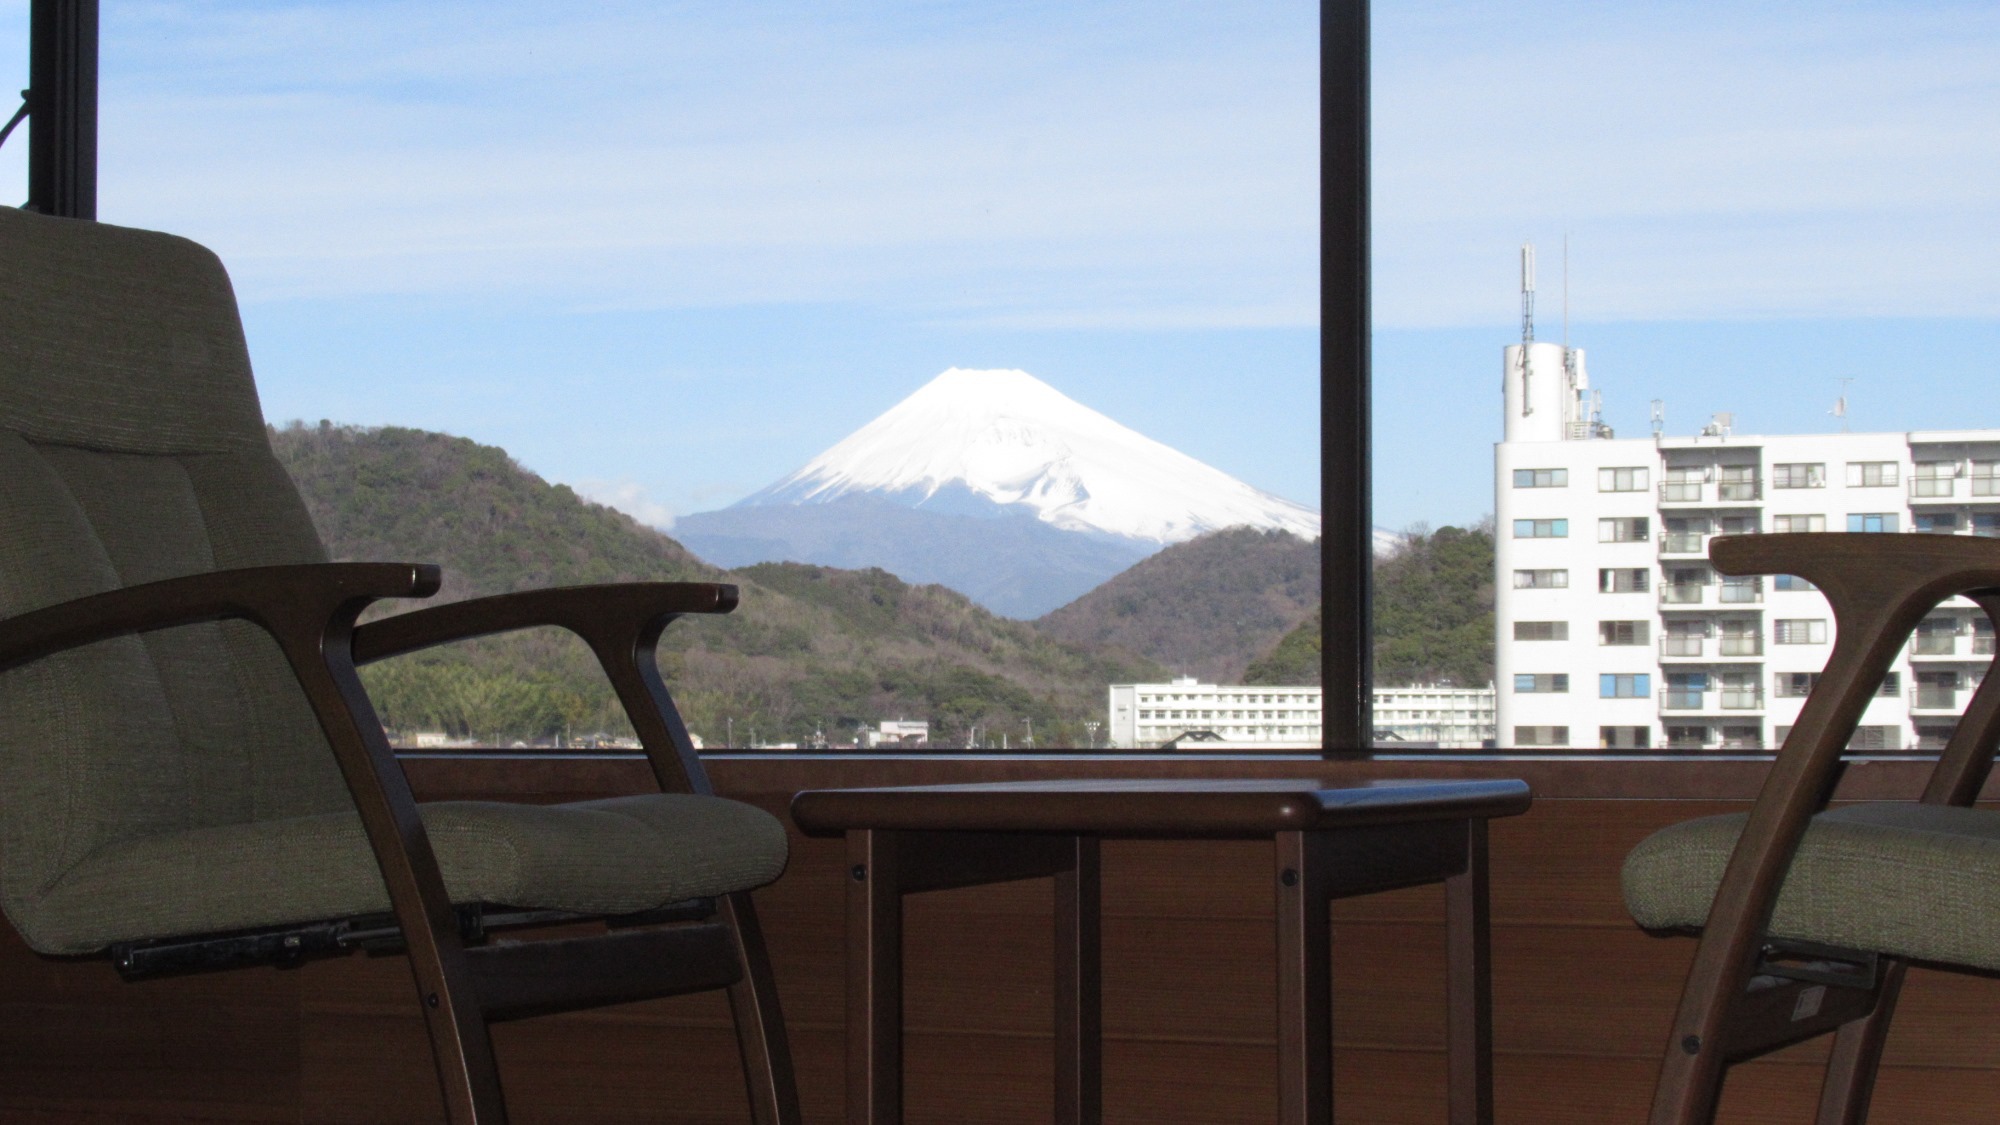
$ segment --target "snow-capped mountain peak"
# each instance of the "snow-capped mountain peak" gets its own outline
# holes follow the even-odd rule
[[[740,502],[738,506],[825,503],[856,493],[888,496],[917,507],[948,506],[969,500],[1022,510],[1059,529],[1096,532],[1164,545],[1230,526],[1285,530],[1309,539],[1320,534],[1320,516],[1310,509],[1256,489],[1078,403],[1024,371],[951,368],[778,483]]]

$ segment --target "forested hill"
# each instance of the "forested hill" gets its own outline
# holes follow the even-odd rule
[[[293,475],[334,558],[437,562],[446,570],[445,599],[553,585],[630,580],[722,580],[742,586],[741,606],[727,617],[686,617],[667,631],[661,661],[691,728],[714,747],[731,731],[737,743],[851,738],[856,726],[894,718],[929,719],[935,743],[961,740],[975,724],[990,738],[1007,731],[1017,745],[1031,722],[1039,741],[1084,744],[1083,721],[1102,719],[1105,683],[1159,678],[1162,669],[1140,659],[1105,656],[1043,636],[1027,623],[998,618],[942,586],[913,587],[885,573],[778,564],[727,572],[705,565],[669,537],[528,473],[501,450],[447,435],[397,428],[305,427],[296,425],[272,432],[274,450]],[[610,695],[582,644],[551,630],[436,649],[366,669],[369,686],[389,725],[505,741],[622,732]]]
[[[1374,563],[1374,682],[1381,686],[1449,683],[1462,687],[1484,687],[1494,680],[1494,546],[1490,530],[1443,527],[1432,533],[1419,529],[1405,534],[1398,550]],[[1319,684],[1321,680],[1321,613],[1316,606],[1311,616],[1250,665],[1243,678],[1247,684]]]
[[[1210,683],[1237,684],[1248,665],[1304,620],[1320,601],[1321,562],[1319,545],[1282,531],[1261,531],[1245,527],[1213,532],[1158,552],[1073,602],[1035,622],[1050,637],[1091,648],[1113,646]]]

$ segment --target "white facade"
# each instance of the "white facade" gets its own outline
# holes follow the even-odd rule
[[[1493,685],[1477,689],[1419,685],[1404,687],[1376,687],[1373,691],[1374,742],[1379,747],[1392,747],[1399,742],[1443,749],[1478,749],[1496,745],[1496,691]]]
[[[1322,690],[1316,686],[1217,686],[1186,677],[1162,684],[1112,684],[1108,690],[1108,735],[1112,749],[1155,748],[1180,738],[1187,748],[1241,749],[1296,748],[1321,744]]]
[[[915,721],[899,719],[881,721],[876,729],[862,731],[865,746],[871,749],[883,747],[914,748],[926,747],[929,743],[929,721]]]
[[[2000,430],[1745,436],[1731,433],[1724,415],[1697,436],[1614,439],[1599,425],[1576,426],[1576,394],[1544,403],[1534,385],[1545,370],[1563,371],[1562,347],[1531,344],[1528,394],[1519,392],[1521,346],[1505,349],[1507,439],[1496,446],[1496,663],[1500,746],[1587,749],[1746,749],[1776,746],[1797,717],[1807,687],[1830,653],[1833,619],[1825,598],[1796,578],[1721,578],[1706,563],[1708,541],[1717,534],[1825,530],[2000,535]],[[1971,603],[1957,598],[1928,617],[1862,719],[1856,750],[1941,746],[1994,650],[1991,625]],[[1559,426],[1535,415],[1569,410]]]

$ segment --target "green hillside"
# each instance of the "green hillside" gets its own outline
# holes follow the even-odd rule
[[[544,586],[627,580],[722,580],[742,586],[741,606],[727,617],[683,617],[662,640],[662,667],[691,728],[711,746],[734,743],[852,739],[855,727],[893,718],[930,719],[934,744],[961,744],[975,726],[984,744],[1020,744],[1030,727],[1042,745],[1084,745],[1084,721],[1102,718],[1106,683],[1162,676],[1161,669],[1142,659],[1102,655],[1046,637],[1025,623],[998,618],[942,586],[913,587],[883,572],[769,563],[730,573],[703,564],[671,538],[525,471],[501,450],[452,436],[398,428],[293,425],[272,433],[274,449],[293,475],[334,558],[439,562],[445,569],[444,600]],[[629,734],[586,649],[567,634],[546,630],[437,649],[371,667],[363,673],[387,723],[401,731],[433,730],[500,743]]]
[[[1284,532],[1240,527],[1214,532],[1165,548],[1035,623],[1045,634],[1071,644],[1098,649],[1118,648],[1208,683],[1239,683],[1247,666],[1305,619],[1320,601],[1321,558],[1319,545]]]
[[[1493,539],[1489,529],[1444,527],[1432,533],[1418,527],[1405,535],[1399,551],[1374,563],[1374,683],[1385,686],[1449,682],[1466,688],[1491,684],[1494,675],[1493,574]],[[1245,684],[1320,684],[1322,675],[1321,612],[1316,605],[1310,616],[1254,661],[1243,674]]]

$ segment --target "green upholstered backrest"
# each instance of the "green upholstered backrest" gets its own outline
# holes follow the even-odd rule
[[[167,235],[0,208],[0,618],[121,586],[216,569],[324,561],[324,551],[293,485],[270,451],[230,283],[216,256],[196,244]],[[161,832],[337,810],[351,806],[322,736],[274,643],[254,625],[233,621],[201,624],[107,641],[0,675],[0,905],[23,932],[34,930],[39,898],[75,865],[106,846]]]

